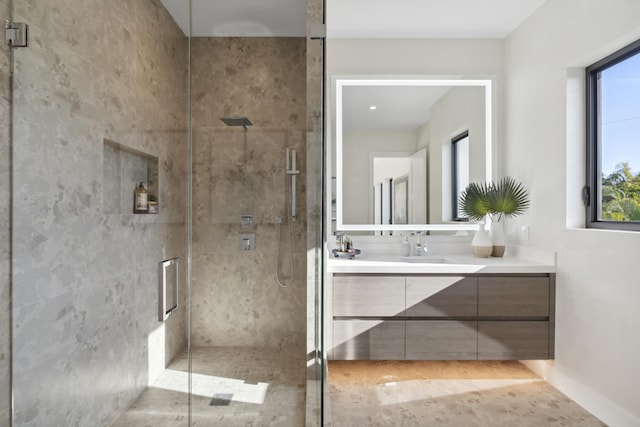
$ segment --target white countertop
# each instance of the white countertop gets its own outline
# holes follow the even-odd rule
[[[543,261],[513,256],[482,258],[476,258],[471,255],[460,254],[430,254],[424,257],[412,257],[408,259],[394,255],[368,255],[363,253],[352,259],[342,258],[336,258],[330,253],[327,262],[327,273],[374,273],[378,274],[385,273],[428,274],[444,274],[451,273],[455,274],[486,273],[555,273],[555,264],[550,261]],[[419,262],[425,259],[434,262]]]

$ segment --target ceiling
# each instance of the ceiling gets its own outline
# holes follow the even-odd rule
[[[504,38],[540,6],[546,0],[326,0],[327,22],[327,37],[332,38]],[[192,24],[194,37],[246,37],[251,36],[274,37],[306,37],[306,0],[192,0],[193,17]],[[188,2],[184,0],[161,0],[183,31],[188,35]]]
[[[333,38],[358,38],[362,37],[381,38],[504,38],[544,3],[545,0],[327,0],[327,35]]]
[[[432,106],[449,90],[450,86],[344,86],[343,91],[342,102],[343,131],[382,131],[415,130],[429,119]],[[373,105],[376,109],[370,109]]]
[[[327,38],[341,38],[504,38],[545,2],[545,0],[326,0]],[[307,0],[191,0],[193,37],[306,37]],[[373,93],[363,92],[356,97],[352,97],[353,105],[345,105],[345,110],[354,121],[353,129],[374,126],[364,124],[374,117],[377,128],[415,128],[424,121],[432,104],[442,93],[416,95],[424,89],[415,92],[413,96],[404,98],[404,103],[395,103],[395,94],[385,94],[381,88]],[[189,33],[189,2],[185,0],[160,0],[186,35]],[[379,110],[373,114],[365,106],[377,103],[379,109],[388,109],[385,115]],[[425,103],[425,98],[431,98],[430,102]]]

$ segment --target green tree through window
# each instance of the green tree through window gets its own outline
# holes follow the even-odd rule
[[[614,221],[640,221],[640,173],[633,175],[628,162],[624,162],[617,165],[615,170],[607,176],[602,176],[602,219]]]

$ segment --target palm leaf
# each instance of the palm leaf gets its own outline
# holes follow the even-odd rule
[[[493,185],[487,196],[487,201],[488,209],[490,214],[498,214],[500,218],[503,215],[507,217],[514,217],[523,213],[529,206],[529,200],[528,195],[522,184],[509,177],[503,177],[497,184]]]
[[[483,220],[489,212],[488,195],[491,190],[491,186],[484,183],[480,184],[476,183],[470,183],[460,195],[459,202],[460,210],[469,218],[475,220]]]

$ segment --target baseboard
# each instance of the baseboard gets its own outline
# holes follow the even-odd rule
[[[593,390],[578,382],[559,371],[547,361],[534,360],[536,361],[520,361],[526,366],[534,372],[595,416],[608,425],[612,427],[640,427],[640,419],[634,416]]]

